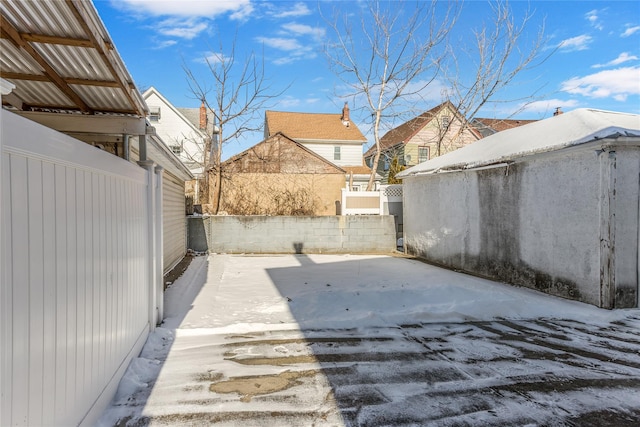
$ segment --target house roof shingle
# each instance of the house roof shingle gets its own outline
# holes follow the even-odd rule
[[[475,118],[472,122],[472,125],[485,137],[495,133],[525,125],[536,121],[538,120],[528,120],[506,119]]]
[[[640,115],[591,109],[578,109],[573,111],[500,132],[457,150],[432,159],[401,172],[398,176],[404,178],[412,175],[437,173],[441,171],[471,169],[504,162],[510,162],[527,156],[554,151],[606,138],[622,136],[640,138]]]
[[[380,149],[383,151],[400,144],[405,144],[413,138],[413,136],[433,120],[439,114],[441,110],[448,107],[453,113],[458,115],[460,120],[465,120],[457,111],[454,105],[450,101],[446,101],[431,109],[387,132],[380,140]],[[374,144],[363,156],[368,157],[376,153],[376,148]],[[472,127],[468,128],[480,138],[482,136]]]
[[[265,111],[266,134],[270,136],[280,132],[295,140],[300,140],[304,141],[313,140],[342,141],[366,142],[366,139],[357,126],[351,121],[348,126],[343,124],[341,114],[311,113],[285,112],[275,111]]]

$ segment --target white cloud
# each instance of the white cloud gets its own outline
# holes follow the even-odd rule
[[[298,50],[302,49],[302,45],[294,38],[283,38],[261,37],[257,37],[256,40],[257,41],[264,44],[269,47],[281,50],[287,51],[291,51]]]
[[[214,64],[219,63],[223,61],[228,62],[232,58],[220,53],[212,52],[202,53],[202,56],[195,59],[194,62],[205,64]]]
[[[615,59],[604,64],[596,64],[591,67],[594,68],[602,68],[606,67],[619,65],[625,62],[631,61],[640,59],[638,57],[634,55],[630,55],[629,53],[625,52],[623,52]]]
[[[292,9],[286,10],[281,11],[272,13],[272,16],[279,18],[287,18],[305,16],[310,15],[311,13],[306,4],[301,2],[299,2],[294,5]]]
[[[162,41],[157,43],[153,48],[154,49],[158,50],[166,48],[174,45],[177,44],[177,41],[173,40],[165,40],[167,41]]]
[[[326,29],[319,27],[314,27],[307,25],[295,23],[283,24],[282,27],[286,32],[291,33],[295,35],[309,35],[316,39],[321,40],[325,37],[326,33]]]
[[[278,99],[278,107],[281,108],[288,109],[294,107],[296,107],[303,104],[302,100],[299,98],[295,98],[288,95]]]
[[[574,100],[549,99],[547,100],[542,100],[520,105],[518,111],[536,113],[541,113],[544,115],[548,115],[555,111],[556,108],[564,108],[566,109],[575,108],[579,105],[578,101]]]
[[[574,77],[561,83],[561,90],[571,94],[576,94],[591,98],[612,98],[618,101],[625,101],[629,95],[640,95],[640,81],[637,76],[640,75],[640,66],[634,67],[626,67],[603,71],[582,77]]]
[[[157,31],[161,34],[166,36],[183,38],[189,40],[194,38],[203,31],[208,28],[208,24],[204,21],[192,18],[183,19],[169,18],[157,23]]]
[[[621,37],[628,37],[639,31],[640,31],[640,26],[635,26],[631,27],[628,27],[621,35]]]
[[[219,15],[229,13],[233,16],[241,17],[252,11],[253,7],[250,0],[183,0],[179,1],[155,0],[112,0],[111,4],[118,9],[123,9],[133,13],[143,15],[164,16],[184,16],[213,18]]]
[[[602,24],[599,21],[598,10],[592,10],[585,14],[585,19],[587,19],[593,27],[599,30],[602,30],[603,28]]]
[[[588,49],[589,44],[593,41],[592,37],[588,35],[581,35],[572,38],[566,39],[560,42],[558,46],[559,49],[566,52],[575,51],[579,51]]]

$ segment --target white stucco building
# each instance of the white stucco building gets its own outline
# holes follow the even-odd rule
[[[403,179],[404,227],[404,243],[407,252],[435,263],[606,308],[638,307],[640,188],[640,115],[585,109],[579,109],[568,113],[495,134],[458,150],[422,163],[399,174]]]

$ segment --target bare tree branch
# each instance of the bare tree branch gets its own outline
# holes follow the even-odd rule
[[[349,15],[337,13],[333,20],[326,20],[336,38],[335,42],[327,44],[324,50],[333,71],[348,89],[342,96],[360,100],[372,118],[372,127],[376,152],[367,189],[372,190],[380,156],[380,128],[382,119],[398,115],[400,109],[408,107],[404,101],[423,90],[434,81],[439,72],[439,64],[446,50],[438,48],[443,44],[457,19],[457,5],[452,2],[440,9],[436,1],[418,2],[411,6],[403,2],[378,2],[368,2],[360,21],[360,33],[356,34],[352,29]]]
[[[214,191],[212,197],[213,213],[218,213],[221,199],[222,153],[224,145],[239,138],[244,134],[261,130],[263,112],[274,99],[282,94],[286,89],[274,92],[265,75],[263,55],[259,58],[252,51],[243,62],[237,62],[235,37],[230,52],[226,55],[221,44],[218,52],[205,59],[212,80],[211,87],[207,86],[210,82],[201,80],[185,64],[184,68],[191,92],[196,98],[203,101],[208,111],[212,113],[215,119],[215,135],[211,135],[211,140],[215,141],[207,167],[207,172],[214,175]]]
[[[451,102],[461,115],[463,125],[452,132],[448,132],[452,121],[447,122],[437,134],[437,155],[442,154],[445,139],[450,140],[451,148],[457,147],[456,141],[468,128],[468,121],[475,117],[481,109],[491,102],[508,102],[497,99],[503,89],[515,83],[517,77],[541,64],[554,52],[543,56],[545,39],[543,25],[531,41],[526,39],[533,15],[528,12],[517,22],[507,1],[498,0],[492,3],[492,20],[470,34],[475,43],[467,48],[461,40],[450,41],[462,6],[454,2],[416,2],[412,6],[404,2],[367,2],[360,20],[360,33],[354,33],[349,14],[338,14],[331,20],[325,19],[333,31],[335,39],[324,47],[332,70],[346,88],[340,88],[342,96],[356,99],[363,105],[354,109],[366,110],[371,116],[375,151],[368,188],[372,188],[381,155],[380,140],[380,126],[410,111],[415,111],[415,99],[420,98],[431,84],[445,82],[447,87],[444,97]],[[535,90],[523,98],[530,103],[536,94]]]

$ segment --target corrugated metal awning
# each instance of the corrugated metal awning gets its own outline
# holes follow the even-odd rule
[[[4,106],[20,111],[59,112],[87,115],[128,115],[143,117],[147,114],[146,104],[128,72],[94,6],[90,1],[71,0],[49,1],[35,1],[3,0],[0,4],[0,77],[16,86],[13,91],[2,99]]]

